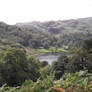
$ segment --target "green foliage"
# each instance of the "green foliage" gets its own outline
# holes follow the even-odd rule
[[[84,49],[85,48],[89,53],[92,53],[92,39],[86,39],[88,40],[84,40],[82,45]]]
[[[81,72],[71,73],[65,73],[65,75],[63,75],[63,77],[59,80],[55,81],[53,76],[49,75],[51,76],[47,76],[47,78],[42,80],[37,79],[39,80],[36,82],[28,81],[26,80],[24,84],[22,86],[18,87],[8,87],[5,85],[3,85],[0,89],[1,92],[92,92],[92,74],[91,74],[86,71],[79,71]]]
[[[0,66],[0,75],[1,75],[0,77],[1,81],[1,85],[5,83],[7,83],[7,85],[14,86],[20,85],[26,80],[31,80],[36,81],[39,77],[40,76],[39,69],[40,69],[38,63],[37,59],[36,59],[33,57],[31,57],[27,59],[26,53],[24,53],[24,51],[18,49],[12,48],[8,49],[7,51],[5,51],[4,55],[1,60],[3,61],[0,63],[1,68]]]
[[[42,79],[43,78],[45,78],[51,74],[51,66],[49,65],[46,66],[40,69]]]
[[[38,81],[34,83],[31,81],[26,81],[21,87],[18,91],[15,92],[50,92],[46,90],[49,90],[50,87],[53,87],[54,83],[53,82],[53,76],[48,76],[46,79],[42,80],[38,80]]]
[[[55,78],[57,79],[61,79],[60,78],[64,73],[66,70],[66,65],[68,62],[68,57],[66,56],[60,56],[57,61],[52,64],[52,72],[56,73],[55,74]]]
[[[3,68],[1,69],[1,73],[5,83],[7,83],[9,85],[19,85],[25,81],[26,78],[27,80],[27,61],[26,54],[22,51],[18,49],[16,49],[10,48],[12,49],[8,49],[5,53],[2,59],[3,63]]]
[[[27,76],[29,76],[29,80],[30,79],[34,81],[38,81],[37,80],[40,76],[40,66],[39,62],[40,64],[39,60],[32,56],[28,58],[28,72],[27,70],[28,74]]]
[[[48,65],[48,62],[47,61],[43,61],[41,62],[40,63],[40,67],[43,68]]]
[[[67,71],[70,72],[77,72],[81,70],[85,70],[85,68],[90,72],[92,72],[91,70],[92,68],[92,63],[91,65],[92,61],[92,57],[86,49],[82,48],[81,48],[76,51],[75,52],[72,56],[69,63],[67,65]]]
[[[67,90],[64,92],[70,92],[69,89],[71,89],[71,92],[92,92],[91,91],[89,87],[88,82],[92,81],[91,76],[92,78],[92,74],[90,74],[86,71],[79,71],[81,72],[71,73],[73,74],[67,73],[65,74],[62,79],[61,79],[57,82],[60,83],[61,87]],[[76,91],[74,91],[74,90],[75,90]]]

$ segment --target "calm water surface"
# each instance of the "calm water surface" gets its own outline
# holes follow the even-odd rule
[[[59,56],[68,55],[70,54],[64,53],[59,53],[57,54],[48,54],[42,55],[38,55],[37,58],[39,58],[40,61],[46,61],[50,64],[54,61],[56,61],[57,60]]]

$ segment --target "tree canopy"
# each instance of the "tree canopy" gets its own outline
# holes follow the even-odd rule
[[[2,56],[2,61],[0,65],[3,67],[0,67],[0,70],[1,78],[3,78],[3,82],[1,83],[7,83],[7,84],[12,86],[16,85],[20,85],[26,80],[31,80],[36,81],[37,79],[40,75],[38,65],[36,63],[36,59],[35,59],[32,57],[31,56],[29,60],[27,57],[25,52],[24,54],[24,51],[18,49],[12,48],[11,48],[6,51],[5,52],[3,58]]]

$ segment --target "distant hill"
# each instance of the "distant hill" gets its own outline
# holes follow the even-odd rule
[[[65,45],[69,46],[71,48],[73,46],[78,46],[80,45],[82,40],[89,38],[92,38],[92,17],[88,17],[90,18],[82,18],[74,20],[75,19],[66,20],[60,21],[62,20],[55,21],[39,22],[33,21],[35,22],[23,23],[18,23],[15,25],[9,25],[2,22],[0,22],[0,44],[3,45],[17,46],[22,47],[20,46],[27,47],[36,48],[45,47],[43,48],[54,46],[61,47]]]
[[[43,22],[35,22],[25,23],[21,23],[15,24],[19,27],[21,27],[26,28],[30,30],[30,29],[35,28],[39,30],[43,30],[41,31],[45,30],[43,31],[48,32],[55,34],[64,33],[64,34],[73,33],[86,33],[91,32],[92,33],[91,29],[92,31],[92,17],[88,17],[90,18],[82,18],[75,20],[74,19],[61,21],[62,20],[57,21],[53,21]]]

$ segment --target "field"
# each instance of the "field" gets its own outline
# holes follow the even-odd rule
[[[69,51],[62,48],[52,48],[50,49],[38,49],[38,52],[43,53],[58,53],[63,52],[67,52]]]

